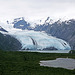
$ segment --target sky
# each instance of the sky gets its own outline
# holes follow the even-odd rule
[[[75,0],[0,0],[0,21],[4,21],[9,20],[20,17],[26,17],[24,18],[30,21],[40,20],[40,19],[48,17],[48,16],[52,19],[60,19],[58,18],[66,19],[70,19],[74,18],[75,20]]]

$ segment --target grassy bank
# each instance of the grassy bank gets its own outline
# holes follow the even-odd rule
[[[75,54],[68,54],[54,53],[48,53],[50,54],[46,53],[37,53],[33,52],[35,53],[27,52],[19,52],[5,51],[0,51],[0,75],[75,75],[75,70],[70,70],[59,68],[44,67],[39,65],[39,61],[42,60],[49,60],[59,58],[67,58],[65,57],[74,58],[75,60]]]

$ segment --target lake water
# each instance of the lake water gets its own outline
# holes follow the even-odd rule
[[[67,58],[57,58],[56,60],[52,60],[44,61],[40,61],[40,66],[44,66],[53,67],[59,68],[57,67],[62,68],[73,70],[74,68],[75,70],[75,59]]]
[[[54,51],[50,50],[51,51],[47,50],[49,51],[45,50],[20,50],[18,51],[30,52],[34,52],[47,53],[69,53],[70,50],[52,50]]]

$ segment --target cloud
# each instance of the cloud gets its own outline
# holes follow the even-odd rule
[[[60,18],[65,16],[69,18],[74,18],[75,14],[74,15],[75,11],[75,0],[0,0],[0,19],[5,20],[5,19],[9,19],[23,16],[30,19],[31,20],[37,19],[36,20],[41,18],[44,17],[51,16],[49,17],[56,18]]]

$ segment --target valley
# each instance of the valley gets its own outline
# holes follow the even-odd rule
[[[31,52],[26,52],[12,51],[4,51],[0,50],[0,75],[75,75],[75,69],[73,70],[68,70],[63,68],[59,68],[47,67],[40,66],[39,62],[43,60],[52,60],[58,58],[68,58],[66,57],[75,59],[75,54],[63,53],[45,53]]]

